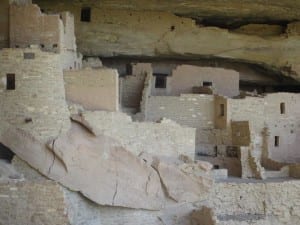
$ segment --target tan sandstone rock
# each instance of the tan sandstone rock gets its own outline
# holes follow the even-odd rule
[[[81,125],[73,123],[71,128],[68,133],[61,136],[49,143],[48,148],[26,132],[20,129],[15,128],[1,121],[1,127],[0,140],[4,145],[8,146],[22,159],[46,176],[75,191],[79,191],[91,200],[102,205],[108,205],[157,210],[163,207],[165,199],[162,190],[160,180],[155,170],[146,164],[141,160],[125,149],[119,146],[117,142],[110,138],[103,136],[96,137],[88,132]]]

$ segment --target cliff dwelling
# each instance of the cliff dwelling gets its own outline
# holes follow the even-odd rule
[[[191,0],[138,1],[50,0],[1,0],[0,8],[0,225],[253,225],[300,225],[300,21],[300,2],[292,0],[267,2],[258,0],[247,1]]]

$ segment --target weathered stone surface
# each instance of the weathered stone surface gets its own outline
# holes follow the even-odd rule
[[[76,0],[71,3],[69,1],[51,0],[37,0],[33,1],[45,6],[50,2],[54,5],[62,4],[77,5],[87,5],[112,9],[129,9],[138,10],[161,11],[166,11],[178,14],[197,17],[222,18],[232,18],[236,17],[236,20],[240,19],[249,20],[249,19],[256,20],[272,20],[276,21],[281,20],[296,20],[300,18],[300,3],[296,0],[285,0],[287,1],[274,0],[269,4],[263,0],[254,0],[252,1],[248,0],[244,1],[234,0],[229,0],[225,1],[219,0],[207,0],[203,1],[191,0],[180,0],[175,2],[171,0],[165,0],[157,4],[157,1],[153,0],[133,0],[125,2],[121,0],[102,0],[101,2],[89,0]]]
[[[173,199],[178,202],[193,202],[203,200],[206,198],[209,191],[213,183],[212,179],[208,178],[209,177],[200,176],[195,173],[188,173],[182,169],[178,168],[171,164],[162,161],[155,157],[152,163],[153,168],[155,168],[159,175],[169,197]]]
[[[104,8],[101,1],[101,7],[94,7],[92,11],[91,23],[82,23],[80,20],[80,14],[81,4],[70,4],[66,2],[60,4],[38,1],[42,8],[56,11],[69,10],[75,15],[76,21],[76,33],[79,49],[84,55],[105,56],[130,56],[175,57],[185,58],[214,57],[246,62],[262,65],[271,69],[283,72],[288,76],[292,76],[300,81],[299,74],[299,70],[295,66],[299,65],[299,59],[300,45],[299,36],[283,34],[264,38],[257,35],[251,35],[239,34],[230,32],[226,29],[222,29],[215,27],[198,26],[193,19],[176,16],[170,12],[173,4],[166,4],[164,10],[162,5],[155,7],[157,11],[139,11],[135,8],[129,7],[126,9],[117,9],[112,7]],[[202,10],[208,7],[224,15],[237,16],[243,13],[246,14],[250,13],[255,19],[258,15],[271,16],[270,12],[274,13],[277,20],[284,15],[292,15],[291,12],[295,12],[294,17],[299,19],[299,12],[294,10],[300,7],[299,3],[292,1],[283,4],[287,7],[281,9],[282,3],[270,6],[273,10],[268,10],[267,4],[262,1],[258,3],[242,2],[232,0],[230,6],[230,2],[211,2],[206,7],[207,1],[200,3],[193,2],[193,9]],[[144,2],[143,5],[155,5],[153,4]],[[295,34],[295,32],[289,32],[289,34]],[[245,10],[245,6],[250,7]],[[220,11],[225,9],[230,11]]]
[[[48,177],[57,181],[73,190],[82,192],[86,197],[99,204],[106,205],[122,206],[133,208],[158,209],[162,208],[164,204],[164,198],[159,178],[154,169],[120,146],[116,141],[109,137],[101,136],[96,137],[88,132],[78,124],[73,124],[71,129],[67,133],[59,137],[50,143],[48,148],[27,133],[19,129],[14,128],[5,123],[1,123],[0,141],[11,148],[19,157],[27,162],[33,167]]]
[[[23,175],[17,172],[13,166],[9,163],[7,161],[3,160],[0,159],[0,183],[12,181],[18,181],[23,180]]]
[[[97,137],[83,132],[83,128],[78,125],[74,125],[72,129],[67,135],[59,137],[55,140],[49,146],[55,153],[65,164],[67,172],[67,177],[65,177],[65,182],[69,183],[88,197],[97,203],[104,205],[121,206],[133,208],[158,209],[162,207],[164,198],[161,187],[159,178],[155,171],[141,160],[136,157],[131,153],[122,147],[114,140],[108,137],[98,135]]]

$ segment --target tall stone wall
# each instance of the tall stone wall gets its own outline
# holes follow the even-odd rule
[[[64,72],[65,87],[66,91],[66,97],[68,101],[82,105],[85,109],[90,110],[99,110],[118,111],[119,107],[119,93],[118,74],[116,70],[110,69],[92,69],[89,68],[81,70],[67,71]]]
[[[299,114],[297,113],[300,109],[299,94],[287,93],[275,93],[267,95],[263,98],[251,97],[247,97],[244,99],[228,99],[228,110],[229,120],[236,121],[249,121],[251,144],[254,150],[261,152],[264,150],[268,152],[268,157],[276,161],[290,163],[300,162],[300,158],[299,151],[297,150],[300,143],[299,136]],[[262,133],[264,128],[267,128],[267,134]],[[275,143],[275,138],[278,137],[278,143]],[[266,146],[263,145],[266,141]]]
[[[74,16],[68,12],[64,12],[60,14],[47,15],[42,13],[39,6],[30,3],[23,4],[10,4],[9,15],[10,20],[9,27],[9,43],[11,48],[25,48],[31,45],[38,45],[44,51],[48,51],[58,53],[60,53],[61,59],[61,63],[64,69],[80,69],[82,65],[81,59],[81,55],[76,53],[76,47],[74,30]]]
[[[60,36],[62,32],[63,28],[62,22],[59,15],[46,15],[42,13],[37,5],[31,4],[20,5],[14,4],[10,4],[10,47],[18,47],[25,48],[31,45],[37,45],[41,46],[45,50],[56,52],[60,52],[63,47],[63,37]]]
[[[55,137],[60,132],[69,128],[69,113],[66,105],[63,81],[63,76],[59,54],[43,52],[36,48],[27,48],[25,49],[4,49],[0,51],[0,65],[1,69],[0,74],[0,119],[3,120],[28,131],[34,136],[40,139],[47,139],[50,137]],[[8,82],[14,82],[15,89],[8,90]],[[35,57],[32,59],[24,59],[25,54],[30,54]],[[10,74],[13,74],[15,81],[11,81],[6,77]]]

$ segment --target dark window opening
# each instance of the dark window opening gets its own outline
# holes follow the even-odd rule
[[[23,57],[24,55],[24,59],[34,59],[35,57],[35,53],[27,52],[29,53],[24,53]]]
[[[57,48],[58,46],[58,44],[53,44],[53,48]]]
[[[218,165],[214,165],[213,168],[216,169],[220,169],[220,166]]]
[[[19,45],[15,45],[16,49],[17,48],[21,47]]]
[[[285,103],[280,103],[280,112],[281,114],[285,114]]]
[[[234,146],[227,146],[226,149],[226,156],[232,158],[238,158],[238,147]]]
[[[208,81],[203,81],[203,87],[211,87],[212,86],[212,82]]]
[[[126,64],[126,75],[132,75],[132,65],[130,64]]]
[[[174,31],[175,30],[175,26],[171,26],[170,29],[172,31]]]
[[[89,7],[85,7],[81,9],[81,21],[84,22],[90,22],[91,20],[91,8]]]
[[[277,147],[279,146],[279,136],[275,136],[275,139],[274,146]]]
[[[6,77],[6,89],[9,90],[15,90],[15,74],[7,74]]]
[[[220,117],[224,117],[225,115],[225,105],[224,104],[220,104]]]
[[[44,44],[40,44],[40,47],[43,48],[46,46]]]
[[[167,75],[163,74],[152,74],[154,75],[156,79],[155,80],[155,88],[166,88],[167,79]]]
[[[14,153],[8,148],[1,143],[0,144],[0,159],[3,159],[9,161],[10,163],[13,158],[14,154]]]

